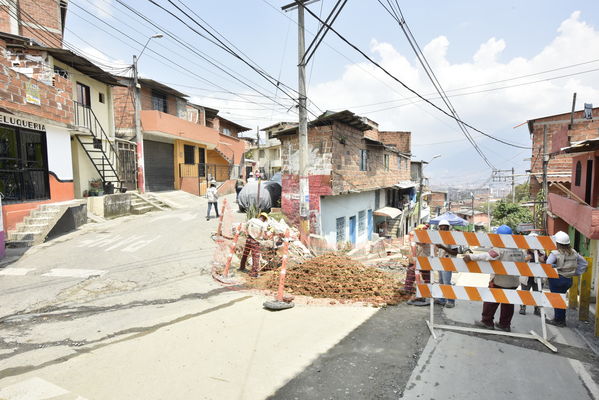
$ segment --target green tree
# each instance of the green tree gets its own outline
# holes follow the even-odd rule
[[[527,183],[521,183],[523,184],[516,185],[515,188],[515,202],[517,203],[526,201],[530,200],[530,191],[529,184]],[[507,201],[512,199],[512,193],[510,192],[508,196],[506,197]]]
[[[519,223],[528,223],[532,222],[532,215],[529,209],[518,204],[505,201],[506,200],[502,200],[497,203],[492,213],[493,215],[493,225],[500,225],[504,224],[509,226],[514,230]]]

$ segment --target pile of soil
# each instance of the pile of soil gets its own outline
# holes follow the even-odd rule
[[[297,295],[304,295],[319,298],[326,298],[335,299],[343,302],[348,301],[357,301],[378,304],[396,304],[406,299],[406,294],[402,292],[403,284],[394,274],[380,270],[372,266],[367,266],[345,255],[337,253],[327,253],[297,264],[291,263],[288,267],[285,282],[285,292]],[[274,271],[263,281],[268,289],[277,290],[279,279],[278,271]]]

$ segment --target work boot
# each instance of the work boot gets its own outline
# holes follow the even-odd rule
[[[566,322],[564,321],[560,321],[553,319],[546,319],[546,323],[557,327],[566,327]]]
[[[507,327],[502,327],[497,321],[495,324],[495,328],[496,328],[505,332],[511,332],[511,328],[509,326]]]
[[[480,328],[491,330],[493,330],[495,329],[493,325],[488,325],[481,321],[477,320],[475,322],[475,326],[479,327]]]
[[[540,316],[541,315],[540,308],[541,307],[535,306],[534,309],[534,315]]]
[[[455,302],[449,301],[448,300],[445,304],[445,308],[454,308],[455,306]]]
[[[520,307],[519,314],[524,315],[526,315],[526,306],[524,305],[520,305]]]
[[[407,301],[406,303],[409,305],[418,306],[426,306],[430,304],[430,300],[427,298],[415,298],[417,299],[412,299]]]

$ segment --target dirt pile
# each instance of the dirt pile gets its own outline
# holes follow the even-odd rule
[[[304,295],[319,298],[329,298],[341,301],[359,301],[377,304],[395,304],[407,298],[402,291],[403,283],[392,274],[378,269],[372,266],[367,266],[345,255],[337,253],[326,253],[300,263],[290,262],[285,281],[285,292],[297,295]],[[279,272],[274,270],[267,282],[268,289],[276,290],[279,279]]]

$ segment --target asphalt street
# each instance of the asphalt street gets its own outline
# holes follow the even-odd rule
[[[266,295],[239,287],[223,287],[210,276],[210,264],[216,248],[210,234],[216,230],[217,220],[205,221],[205,199],[179,194],[170,198],[178,206],[173,210],[126,217],[86,226],[80,230],[32,249],[17,261],[0,268],[0,400],[239,399],[455,399],[556,398],[599,399],[596,383],[599,379],[598,341],[587,334],[590,325],[577,321],[575,313],[569,312],[569,328],[548,327],[548,339],[559,349],[556,355],[534,340],[439,330],[433,340],[425,323],[430,309],[401,305],[382,309],[355,305],[316,305],[299,302],[293,309],[272,313],[261,308]],[[435,322],[469,327],[480,314],[480,303],[458,302],[456,309],[435,308]],[[515,315],[512,330],[519,332],[540,329],[538,317]]]

